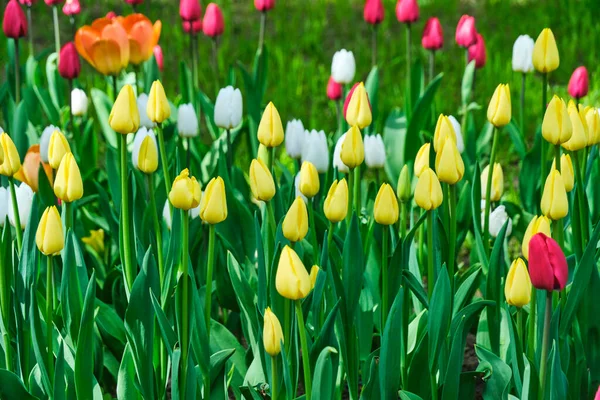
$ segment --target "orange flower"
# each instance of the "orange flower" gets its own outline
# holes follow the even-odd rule
[[[75,45],[79,54],[99,72],[105,75],[115,75],[128,65],[130,57],[130,42],[126,31],[117,18],[111,19],[104,17],[94,21],[91,26],[84,26],[78,30],[75,36]]]
[[[133,64],[137,65],[147,60],[152,56],[154,46],[157,45],[161,32],[162,25],[160,20],[157,20],[153,26],[151,22],[145,15],[139,14],[132,14],[126,17],[118,17],[119,21],[127,33],[129,41],[129,48],[130,50],[129,61]]]
[[[35,193],[38,191],[38,182],[40,165],[43,167],[51,186],[53,181],[53,172],[50,165],[42,162],[40,154],[40,148],[39,143],[30,147],[27,152],[20,170],[14,175],[14,178],[29,185]]]

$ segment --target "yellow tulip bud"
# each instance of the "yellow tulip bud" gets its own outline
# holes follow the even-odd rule
[[[420,177],[423,171],[429,168],[430,148],[431,147],[430,143],[426,143],[422,145],[417,154],[415,160],[414,169],[414,173],[416,177]]]
[[[58,130],[55,130],[50,137],[48,148],[48,161],[50,165],[53,169],[58,169],[59,166],[63,158],[66,154],[71,152],[70,146],[66,138],[63,133]]]
[[[304,265],[297,254],[293,249],[286,245],[283,249],[280,256],[276,274],[276,288],[279,294],[286,299],[297,300],[305,298],[311,290],[311,281],[308,273]]]
[[[585,117],[588,128],[588,146],[591,146],[600,143],[600,116],[598,112],[595,108],[591,107],[586,107]]]
[[[276,191],[274,181],[271,173],[263,161],[259,159],[255,159],[251,161],[250,172],[250,186],[253,197],[262,201],[270,201],[274,196]]]
[[[560,172],[555,169],[552,169],[546,180],[541,201],[541,209],[543,214],[550,219],[554,220],[558,220],[564,217],[568,214],[568,201],[564,181]]]
[[[138,163],[137,168],[141,171],[147,174],[153,173],[157,170],[158,166],[158,151],[156,143],[151,136],[146,136],[143,140],[140,146],[139,150],[138,159],[137,158]]]
[[[348,186],[345,178],[339,181],[334,180],[329,190],[323,206],[325,216],[330,222],[335,223],[342,221],[346,218],[348,210]]]
[[[148,118],[155,123],[161,123],[170,117],[171,111],[170,105],[169,105],[164,88],[162,84],[158,79],[152,84],[148,99],[146,110]]]
[[[400,202],[405,203],[409,201],[411,194],[411,180],[409,172],[407,165],[404,165],[400,173],[397,185],[397,195]]]
[[[567,193],[571,191],[574,187],[574,172],[573,165],[569,154],[563,154],[561,157],[561,175],[565,184],[565,189]],[[555,160],[553,160],[552,167],[551,169],[555,169],[556,165]]]
[[[282,224],[282,230],[285,238],[292,242],[297,242],[302,240],[306,235],[308,231],[308,214],[306,205],[301,197],[298,196],[291,205],[286,215]]]
[[[0,165],[4,163],[4,152],[1,145],[0,146]]]
[[[505,297],[508,304],[518,307],[522,307],[529,304],[532,290],[532,285],[527,268],[524,262],[521,258],[517,258],[512,264],[508,272],[505,283]]]
[[[104,229],[99,229],[97,230],[91,230],[90,235],[81,239],[83,243],[84,243],[91,247],[95,251],[99,254],[103,254],[105,249],[104,240]]]
[[[112,129],[119,133],[124,134],[134,133],[138,130],[140,123],[140,117],[137,105],[136,97],[133,88],[128,84],[123,87],[119,93],[111,111],[108,122]]]
[[[547,217],[543,216],[534,216],[528,225],[524,234],[522,245],[522,253],[525,259],[528,259],[529,251],[529,243],[531,239],[535,234],[540,233],[544,233],[546,236],[551,237],[551,232],[550,221]]]
[[[456,145],[456,133],[452,124],[450,120],[447,115],[440,114],[437,121],[434,134],[433,144],[435,152],[439,152],[442,142],[447,137],[451,137]]]
[[[0,166],[0,174],[6,176],[12,177],[19,171],[21,167],[21,163],[19,154],[14,143],[9,135],[3,132],[0,136],[0,142],[4,156],[4,160]]]
[[[555,70],[559,67],[560,62],[558,50],[553,33],[548,27],[542,30],[535,43],[532,56],[533,60],[533,65],[538,72],[545,73],[551,72]]]
[[[317,279],[320,270],[319,266],[315,265],[313,265],[310,272],[311,289],[314,289]]]
[[[440,183],[433,169],[427,168],[421,175],[418,180],[416,185],[414,198],[417,205],[427,211],[435,209],[440,206],[443,200],[443,195]]]
[[[228,212],[226,197],[225,185],[222,177],[212,178],[208,184],[204,193],[200,206],[200,218],[205,222],[213,225],[222,222],[227,218]]]
[[[173,206],[178,209],[186,210],[186,211],[197,207],[200,203],[202,195],[200,185],[194,177],[189,177],[189,170],[186,168],[175,178],[169,194],[169,200]]]
[[[568,110],[569,119],[570,119],[572,127],[572,135],[570,139],[566,142],[562,144],[562,147],[570,151],[575,151],[580,150],[586,147],[588,142],[586,127],[577,107],[573,101],[569,101]]]
[[[269,149],[261,143],[260,142],[259,147],[257,153],[257,159],[262,161],[266,166],[269,161]]]
[[[362,81],[354,89],[346,110],[346,121],[351,126],[355,125],[362,129],[370,125],[372,121],[372,115],[371,106],[368,98],[368,94]]]
[[[340,157],[343,163],[351,169],[361,165],[364,160],[364,146],[362,136],[358,126],[354,125],[347,132],[344,140],[342,146]]]
[[[64,238],[61,218],[56,206],[52,206],[46,208],[40,220],[36,234],[36,244],[40,252],[41,252],[45,255],[54,255],[59,254],[64,247]]]
[[[393,225],[398,221],[399,213],[398,201],[392,187],[388,184],[384,183],[381,186],[376,197],[374,208],[374,217],[376,222],[383,225]]]
[[[69,152],[63,158],[57,171],[54,186],[54,192],[57,197],[63,201],[68,203],[80,199],[83,195],[83,183],[79,168],[73,154]]]
[[[510,89],[508,84],[499,84],[496,89],[488,106],[487,114],[487,118],[490,123],[496,127],[501,127],[510,123],[511,117],[511,104]]]
[[[284,341],[284,336],[280,322],[276,316],[271,310],[270,307],[267,307],[264,314],[263,337],[263,342],[265,350],[270,356],[275,357],[281,352],[281,345]]]
[[[265,109],[262,116],[258,129],[258,139],[260,143],[267,147],[277,147],[284,141],[284,135],[283,126],[278,111],[272,102],[270,102]]]
[[[544,116],[542,126],[542,135],[547,142],[556,145],[565,143],[571,138],[573,131],[566,104],[564,100],[555,95],[554,95],[547,107]]]
[[[300,181],[299,188],[302,194],[308,198],[312,198],[319,192],[320,186],[319,176],[318,172],[316,168],[312,163],[308,161],[304,161],[301,166],[300,175]]]
[[[464,163],[454,140],[447,135],[440,143],[436,157],[435,163],[438,179],[443,182],[453,185],[459,182],[463,178],[464,172]]]
[[[490,202],[496,202],[500,200],[502,196],[504,188],[504,180],[502,167],[499,163],[495,163],[493,170],[490,195]],[[489,165],[482,170],[481,176],[481,193],[482,199],[486,199],[486,194],[487,184],[489,172]]]

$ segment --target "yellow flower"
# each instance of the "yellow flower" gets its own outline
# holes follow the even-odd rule
[[[542,134],[545,140],[554,145],[562,144],[568,141],[572,137],[573,130],[566,104],[564,100],[555,95],[554,95],[547,107],[544,116],[542,126]]]
[[[411,179],[409,173],[408,166],[404,165],[400,173],[397,185],[397,195],[400,202],[405,203],[410,199],[411,193]]]
[[[320,186],[319,176],[318,172],[316,168],[312,163],[308,161],[303,161],[300,172],[300,179],[299,188],[302,194],[308,198],[312,198],[319,192]]]
[[[14,143],[9,135],[3,132],[0,136],[0,142],[2,150],[4,156],[4,160],[0,166],[0,174],[6,176],[12,177],[19,171],[21,167],[21,163],[19,154]]]
[[[258,129],[258,139],[260,143],[267,147],[277,147],[284,141],[284,134],[283,127],[280,116],[276,108],[272,102],[270,102],[265,109],[262,116]]]
[[[573,165],[569,154],[563,154],[561,157],[561,175],[565,184],[565,189],[567,193],[573,190],[574,184],[574,172]],[[555,169],[556,167],[555,159],[554,158],[551,169]]]
[[[56,174],[56,178],[54,184],[54,194],[60,199],[65,202],[72,202],[81,198],[83,194],[83,184],[82,179],[78,165],[72,153],[69,152],[63,157]]]
[[[502,167],[499,163],[495,163],[494,166],[491,185],[490,198],[490,202],[496,202],[500,200],[502,196],[504,188],[504,180]],[[482,199],[486,199],[486,194],[487,184],[489,172],[489,165],[482,170],[481,176],[481,193]]]
[[[310,272],[311,289],[314,289],[317,279],[320,270],[319,266],[315,265],[313,265]]]
[[[463,178],[464,172],[464,163],[456,145],[455,141],[448,136],[447,136],[441,140],[441,141],[437,151],[435,163],[438,179],[443,182],[453,185],[459,182]]]
[[[66,138],[62,132],[58,130],[55,130],[50,137],[48,145],[48,162],[53,169],[58,169],[59,166],[63,158],[66,154],[71,152],[70,146]]]
[[[551,232],[550,221],[547,217],[543,216],[534,216],[528,225],[524,234],[522,245],[522,253],[525,259],[528,259],[529,251],[529,243],[531,239],[535,234],[540,233],[544,233],[546,236],[551,237]]]
[[[285,238],[292,242],[297,242],[302,240],[306,235],[308,231],[308,214],[306,205],[301,197],[299,195],[291,205],[286,215],[282,224],[282,230]]]
[[[600,116],[597,110],[593,107],[586,107],[585,115],[586,121],[588,128],[588,146],[591,146],[600,143]]]
[[[250,186],[253,197],[262,201],[270,201],[274,196],[276,191],[274,181],[270,171],[261,159],[255,159],[251,161],[250,172]]]
[[[138,163],[137,168],[141,171],[147,174],[153,173],[157,170],[158,166],[158,151],[155,140],[150,136],[146,136],[143,140],[140,146],[139,150],[138,159],[137,158]]]
[[[344,141],[343,140],[340,156],[342,161],[348,168],[352,169],[362,164],[364,160],[364,146],[362,136],[358,126],[354,125],[347,132]]]
[[[430,143],[426,143],[422,145],[417,154],[415,160],[414,169],[414,173],[416,177],[420,177],[423,171],[429,168],[430,148],[431,147]]]
[[[186,210],[186,211],[197,207],[200,203],[202,195],[200,185],[194,177],[189,177],[189,170],[186,168],[175,178],[169,194],[169,200],[173,206],[178,209]]]
[[[0,146],[0,165],[4,163],[4,151],[1,145]]]
[[[433,169],[427,168],[420,176],[417,183],[414,196],[416,204],[423,209],[428,211],[435,209],[440,206],[443,200],[443,195],[440,183]]]
[[[529,304],[532,290],[532,285],[527,268],[524,262],[521,258],[517,258],[512,264],[507,275],[505,285],[505,297],[508,304],[518,307],[522,307]]]
[[[159,80],[153,81],[148,99],[146,110],[148,118],[155,123],[161,123],[170,117],[171,113],[171,109],[167,99],[163,85]]]
[[[398,201],[392,187],[388,184],[384,183],[381,186],[376,197],[374,208],[374,217],[376,222],[383,225],[393,225],[398,221],[399,213]]]
[[[267,307],[264,314],[263,339],[263,344],[266,352],[273,357],[277,356],[281,351],[281,345],[284,341],[283,331],[280,323],[275,314],[271,311],[270,307]]]
[[[452,124],[450,120],[447,115],[440,114],[437,121],[435,129],[433,141],[434,149],[437,152],[439,152],[443,141],[447,137],[451,137],[455,144],[456,142],[456,133]],[[423,149],[423,147],[420,148]]]
[[[100,254],[104,253],[105,246],[104,243],[104,229],[99,229],[97,230],[91,230],[90,235],[81,239],[83,243],[84,243],[91,247],[96,253]]]
[[[119,133],[124,134],[134,133],[138,130],[140,123],[140,117],[137,105],[135,93],[131,85],[127,84],[120,91],[111,111],[108,122],[112,129]]]
[[[323,206],[325,216],[330,222],[335,223],[342,221],[346,218],[348,210],[348,186],[345,178],[339,181],[334,180],[329,190]]]
[[[286,245],[283,249],[280,256],[276,274],[276,288],[279,294],[283,297],[292,300],[297,300],[305,298],[311,290],[311,281],[307,270],[295,251]]]
[[[225,185],[222,177],[212,178],[208,184],[204,193],[200,206],[200,217],[203,221],[213,225],[222,222],[227,218],[228,212],[226,197]]]
[[[541,209],[543,214],[550,219],[554,220],[558,220],[564,217],[568,214],[568,201],[564,181],[560,172],[555,169],[552,169],[546,180],[541,201]]]
[[[487,118],[490,123],[496,127],[501,127],[510,123],[511,117],[511,104],[510,89],[508,84],[499,84],[496,89],[488,106],[487,114]]]
[[[535,43],[532,56],[533,60],[533,65],[538,72],[545,73],[551,72],[555,70],[559,67],[560,62],[558,50],[553,33],[548,27],[542,30]]]
[[[362,129],[370,125],[372,121],[372,113],[366,89],[362,81],[354,89],[346,110],[346,121],[351,126],[355,125]]]
[[[570,139],[562,144],[562,147],[570,151],[575,151],[580,150],[586,147],[588,143],[588,139],[586,129],[586,125],[584,125],[584,120],[581,116],[577,107],[573,101],[569,101],[568,110],[569,119],[570,119],[572,127],[572,135]]]
[[[41,252],[45,255],[57,255],[64,247],[64,238],[61,218],[56,207],[52,206],[46,208],[40,220],[36,234],[36,244],[40,252]]]

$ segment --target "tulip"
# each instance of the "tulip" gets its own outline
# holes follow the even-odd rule
[[[520,35],[515,42],[513,46],[512,61],[512,67],[513,71],[517,72],[526,73],[533,71],[533,66],[532,57],[534,46],[534,41],[530,36],[526,35]]]
[[[99,255],[103,254],[105,249],[104,238],[104,229],[99,229],[95,230],[90,230],[90,235],[81,239],[83,243],[87,245],[95,251]]]
[[[468,49],[468,62],[475,61],[475,68],[479,69],[484,67],[486,62],[487,57],[486,52],[485,42],[482,36],[478,32],[476,36],[477,39],[474,45],[470,46]]]
[[[410,24],[417,21],[419,17],[419,9],[418,4],[416,0],[398,0],[396,7],[396,15],[399,22],[403,23]]]
[[[79,168],[73,154],[69,152],[63,158],[57,171],[54,186],[54,192],[57,197],[63,201],[69,203],[81,198],[83,194],[83,184]]]
[[[18,1],[21,5],[25,5],[29,7],[30,7],[38,1],[36,0],[18,0]]]
[[[305,131],[302,140],[303,140],[302,149],[302,162],[310,162],[315,166],[318,173],[326,173],[329,168],[329,150],[326,136],[324,131],[319,131],[313,130],[311,131]]]
[[[409,201],[411,194],[411,179],[409,173],[408,166],[404,165],[400,173],[397,185],[397,194],[398,198],[401,203],[405,203]]]
[[[286,245],[282,251],[279,260],[276,275],[276,288],[279,294],[286,299],[297,300],[305,298],[311,292],[311,283],[309,275],[304,265],[301,260],[293,249]]]
[[[502,167],[499,163],[494,163],[492,175],[490,197],[490,202],[496,202],[500,200],[502,196],[504,189],[504,179]],[[489,164],[482,171],[480,180],[481,182],[481,193],[482,199],[486,200],[487,188],[487,184],[489,173]]]
[[[146,110],[148,103],[148,96],[146,93],[142,93],[137,97],[136,102],[140,119],[140,126],[147,127],[145,128],[151,129],[155,127],[155,125],[149,118]]]
[[[313,265],[311,268],[310,273],[310,277],[309,275],[311,282],[311,289],[314,289],[318,276],[320,269],[317,265]]]
[[[534,216],[528,225],[524,234],[521,247],[524,258],[527,259],[529,258],[529,244],[531,239],[534,235],[538,233],[542,233],[547,236],[551,236],[551,232],[550,221],[546,216]]]
[[[140,121],[140,114],[137,105],[135,95],[132,86],[128,84],[123,87],[119,93],[111,111],[108,122],[112,129],[119,133],[124,134],[134,133],[139,129]]]
[[[308,204],[308,198],[301,192],[300,187],[300,179],[301,177],[299,172],[295,175],[294,182],[294,189],[295,197],[300,197],[306,203],[304,204]]]
[[[440,206],[443,200],[443,195],[440,183],[434,171],[430,168],[426,168],[420,175],[416,185],[414,197],[417,205],[421,208],[427,211],[433,210]]]
[[[109,11],[106,15],[105,17],[112,20],[113,18],[114,20],[117,16],[115,12],[113,11]]]
[[[344,105],[344,115],[347,121],[350,126],[357,125],[360,130],[370,125],[372,121],[372,113],[367,91],[364,85],[361,81],[357,86],[355,86],[349,95],[350,99],[347,104]]]
[[[64,238],[61,218],[56,206],[52,206],[46,208],[40,220],[36,233],[36,244],[40,252],[47,256],[56,255],[60,253],[64,247]]]
[[[531,239],[529,245],[529,272],[532,285],[538,289],[549,291],[558,290],[562,290],[566,285],[568,278],[568,265],[564,253],[556,241],[542,233],[537,233]]]
[[[378,135],[369,135],[365,136],[364,144],[365,158],[365,163],[368,168],[375,169],[384,168],[386,160],[386,155],[385,146],[381,135],[377,134]]]
[[[79,0],[67,0],[63,6],[62,11],[66,16],[70,16],[77,15],[80,13],[81,9]]]
[[[443,34],[443,30],[440,22],[437,17],[432,17],[427,20],[425,25],[423,33],[421,42],[424,49],[433,51],[441,49],[443,46],[444,41]]]
[[[160,45],[156,44],[153,48],[153,54],[156,60],[159,71],[163,72],[164,66],[164,59],[162,49]]]
[[[201,6],[199,0],[180,0],[179,11],[180,17],[185,21],[193,21],[197,20],[201,18],[202,14]]]
[[[341,150],[340,157],[343,163],[351,169],[361,165],[364,160],[364,147],[361,133],[358,127],[354,125],[346,132],[346,136],[341,146]]]
[[[564,100],[555,95],[551,100],[546,109],[543,120],[542,127],[542,135],[546,141],[552,144],[557,145],[565,143],[571,139],[573,131],[571,120],[569,116],[568,110]]]
[[[263,161],[259,159],[255,159],[251,162],[249,175],[250,177],[250,186],[253,197],[258,200],[267,202],[273,198],[276,192],[274,181],[271,173],[269,169]]]
[[[512,221],[509,217],[506,211],[505,206],[500,205],[491,212],[489,216],[489,233],[492,237],[496,238],[507,221],[508,221],[508,225],[506,231],[506,236],[510,235],[512,231]]]
[[[567,193],[572,191],[574,187],[574,171],[572,162],[569,154],[562,154],[561,159],[561,175],[565,184],[565,189]],[[554,158],[551,169],[552,170],[556,168],[556,162]]]
[[[224,20],[222,12],[218,5],[214,3],[208,4],[203,20],[202,27],[203,33],[207,36],[214,38],[222,34],[224,30]]]
[[[182,23],[183,29],[185,33],[194,34],[195,34],[202,31],[202,19],[196,19],[198,20],[190,21],[183,21]]]
[[[458,23],[455,34],[455,39],[457,44],[461,47],[468,48],[473,45],[477,42],[477,32],[475,26],[475,21],[474,17],[467,15],[462,15]]]
[[[446,116],[451,123],[454,131],[455,137],[456,146],[457,146],[459,153],[463,153],[465,147],[464,146],[464,141],[462,135],[462,131],[461,126],[457,119],[453,116],[451,115]]]
[[[202,198],[200,212],[200,218],[205,222],[212,225],[218,224],[227,218],[228,212],[226,198],[225,185],[223,179],[220,177],[210,179]]]
[[[581,66],[576,68],[571,76],[568,86],[568,91],[572,98],[579,99],[587,95],[589,88],[589,81],[588,72],[585,66]]]
[[[168,196],[170,202],[175,208],[187,211],[200,205],[202,194],[200,186],[195,177],[189,177],[189,170],[186,168],[176,177],[174,181]]]
[[[356,70],[356,65],[354,56],[352,52],[342,49],[334,54],[331,67],[331,75],[335,82],[343,85],[351,83],[353,81]]]
[[[585,119],[581,117],[576,105],[573,101],[569,101],[568,109],[568,113],[572,128],[572,134],[569,140],[563,143],[562,142],[562,147],[570,151],[575,151],[580,150],[587,147],[588,140],[588,136],[586,130]]]
[[[84,90],[78,88],[74,88],[71,93],[71,111],[74,116],[82,116],[86,114],[88,109],[88,98]]]
[[[381,0],[366,0],[364,8],[363,16],[365,21],[370,24],[376,25],[382,22],[384,18],[385,11]]]
[[[154,173],[158,167],[158,148],[156,138],[153,130],[142,127],[137,132],[134,139],[132,151],[132,163],[135,168],[147,174]]]
[[[399,208],[397,199],[393,189],[389,184],[385,183],[381,185],[375,200],[374,211],[374,217],[376,222],[382,225],[393,225],[398,221],[399,215]]]
[[[282,226],[283,236],[291,242],[297,242],[302,240],[306,235],[308,231],[308,213],[306,205],[302,198],[298,196],[291,205],[285,217]]]
[[[430,143],[426,143],[421,146],[416,156],[414,166],[414,172],[415,176],[419,177],[425,170],[429,168],[430,154],[430,147],[431,147]]]
[[[242,122],[243,108],[243,104],[241,91],[237,88],[235,89],[231,86],[227,86],[227,87],[220,89],[214,107],[214,121],[217,126],[224,129],[232,129],[238,126]]]
[[[346,180],[343,179],[339,181],[334,180],[329,190],[323,206],[324,213],[326,217],[330,222],[335,223],[342,221],[346,218],[348,211],[348,186]]]
[[[271,10],[275,5],[275,0],[254,0],[254,4],[255,8],[259,11],[264,12]]]
[[[548,28],[544,28],[538,37],[535,43],[532,57],[533,61],[533,65],[538,72],[545,73],[551,72],[555,70],[559,67],[560,61],[557,45],[552,31]]]
[[[152,57],[154,49],[158,42],[161,34],[162,24],[160,20],[156,21],[154,24],[145,16],[141,14],[132,14],[120,20],[127,33],[130,45],[130,62],[136,66],[148,60]]]
[[[551,220],[558,220],[564,217],[568,214],[568,201],[564,181],[560,172],[553,168],[548,176],[545,183],[541,201],[541,209],[543,214]]]
[[[451,121],[449,117],[442,114],[440,114],[437,121],[435,129],[433,141],[434,149],[438,153],[441,149],[441,145],[443,141],[446,137],[450,137],[456,144],[457,140],[457,135],[455,131],[454,126]]]
[[[258,129],[258,140],[265,146],[270,148],[279,146],[283,142],[284,138],[283,128],[280,116],[276,108],[272,102],[270,102],[263,113]]]
[[[45,163],[49,163],[48,155],[48,151],[50,139],[55,130],[60,130],[53,125],[48,125],[43,131],[40,140],[40,152],[41,160]]]
[[[300,171],[300,191],[308,198],[312,198],[318,193],[320,188],[319,173],[316,168],[312,163],[308,161],[303,161]]]
[[[334,150],[333,163],[334,167],[340,172],[344,173],[348,173],[349,169],[347,165],[343,162],[341,158],[342,146],[344,142],[347,135],[344,132],[339,138],[337,142]]]
[[[300,120],[295,119],[287,122],[285,133],[285,143],[286,151],[291,158],[298,159],[302,157],[302,153],[304,146],[305,136],[307,131],[304,130],[304,126]]]
[[[199,126],[198,119],[196,113],[192,104],[181,104],[178,109],[177,124],[177,129],[179,136],[188,138],[198,136],[199,132]]]
[[[16,0],[9,0],[5,8],[3,22],[3,29],[5,36],[16,40],[27,35],[28,29],[27,20],[24,12]]]
[[[21,167],[21,163],[19,154],[14,143],[9,135],[3,132],[0,136],[0,144],[2,149],[3,157],[3,161],[0,165],[0,174],[5,176],[12,177],[19,171]]]
[[[521,258],[518,258],[512,263],[506,278],[504,291],[507,304],[518,307],[522,307],[530,303],[532,285],[527,268],[524,262]]]
[[[53,181],[53,173],[50,165],[42,163],[40,152],[40,145],[32,145],[28,150],[26,154],[20,170],[14,175],[14,178],[29,185],[35,193],[38,191],[39,169],[42,167],[51,185]]]
[[[586,117],[586,124],[588,128],[588,146],[592,146],[596,144],[600,143],[600,115],[597,109],[592,107],[588,107],[590,108],[586,108],[585,119]]]
[[[338,83],[334,80],[333,76],[330,76],[327,86],[327,97],[331,100],[336,101],[342,98],[342,85]]]
[[[54,6],[59,4],[63,2],[65,0],[44,0],[45,4],[49,6]]]
[[[447,136],[441,143],[439,150],[436,155],[435,165],[439,181],[453,185],[457,183],[462,179],[464,173],[464,163],[456,145],[454,141],[451,137]]]
[[[59,130],[55,130],[50,137],[48,148],[48,161],[50,165],[53,169],[58,169],[61,162],[63,158],[66,154],[71,152],[70,146],[66,138],[63,133]]]
[[[155,123],[161,123],[170,117],[171,109],[162,84],[159,80],[153,82],[148,99],[146,110],[148,116],[151,121]]]
[[[284,341],[284,337],[281,325],[278,319],[268,306],[264,313],[263,336],[263,344],[266,352],[273,357],[277,356],[281,351],[281,345]]]
[[[8,216],[9,206],[11,202],[10,194],[8,190],[4,187],[0,187],[0,227],[4,227],[6,220]]]
[[[65,79],[71,80],[76,78],[79,76],[81,68],[79,57],[77,51],[73,42],[68,42],[61,48],[58,63],[58,70],[60,75]]]
[[[30,186],[25,183],[21,183],[18,187],[15,188],[16,200],[17,205],[20,224],[20,229],[25,229],[30,215],[33,201],[34,193]],[[8,215],[10,224],[14,227],[16,226],[14,209],[13,207],[15,206],[12,201],[9,201],[8,210]]]
[[[510,89],[508,84],[499,84],[492,97],[488,106],[487,115],[488,121],[497,128],[507,125],[511,119],[511,106]]]
[[[111,75],[115,76],[128,65],[130,57],[130,40],[126,31],[116,17],[112,19],[105,17],[94,21],[91,26],[84,26],[77,31],[75,37],[75,45],[80,55],[93,67],[99,72],[104,75]]]

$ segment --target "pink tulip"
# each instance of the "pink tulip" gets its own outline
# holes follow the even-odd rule
[[[38,0],[19,0],[19,3],[26,6],[30,7]]]
[[[58,67],[59,74],[65,79],[71,80],[76,78],[79,76],[81,69],[81,65],[79,55],[73,42],[67,42],[61,49],[59,54]]]
[[[54,6],[59,4],[63,2],[65,0],[44,0],[46,4],[46,5],[50,6]]]
[[[157,44],[158,45],[155,45],[153,49],[153,53],[157,63],[159,69],[162,73],[164,66],[164,61],[163,54],[161,46]]]
[[[270,10],[270,9],[274,8],[275,4],[275,0],[254,0],[254,4],[256,9],[259,11],[265,12]]]
[[[424,49],[431,50],[437,50],[443,47],[444,40],[443,35],[443,30],[440,22],[437,17],[432,17],[427,21],[423,32],[422,41],[422,45]]]
[[[16,0],[10,0],[5,9],[3,20],[3,30],[6,37],[17,39],[26,36],[28,28],[26,17],[24,11]]]
[[[333,78],[334,77],[330,77],[327,86],[327,95],[329,99],[335,101],[339,100],[342,96],[342,85],[336,82]]]
[[[471,46],[476,43],[477,39],[477,32],[475,26],[475,21],[474,17],[467,15],[463,15],[460,19],[457,25],[455,36],[456,43],[460,46],[467,48]]]
[[[106,14],[106,18],[110,20],[111,20],[117,17],[116,13],[114,11],[110,11]]]
[[[568,278],[568,265],[564,253],[556,241],[542,233],[537,233],[531,239],[529,245],[529,271],[532,285],[536,288],[549,291],[558,290],[562,290],[566,285]]]
[[[581,66],[575,69],[569,81],[568,87],[568,91],[571,96],[576,99],[580,99],[588,94],[589,86],[589,79],[588,72],[585,66]]]
[[[476,43],[468,48],[468,61],[470,62],[475,59],[475,66],[477,69],[481,68],[485,65],[486,61],[486,53],[485,42],[482,36],[477,32],[476,39],[477,37]]]
[[[67,0],[64,5],[62,9],[63,13],[68,16],[77,15],[80,13],[81,9],[79,0]]]
[[[196,19],[198,20],[190,21],[183,21],[182,23],[184,32],[187,33],[191,33],[195,34],[201,31],[202,31],[202,19]]]
[[[366,0],[363,16],[365,21],[370,24],[374,25],[378,24],[384,20],[385,11],[381,0]]]
[[[201,6],[199,0],[180,0],[180,5],[179,9],[180,17],[185,21],[196,21],[202,17],[202,13]]]
[[[406,23],[410,24],[418,20],[419,16],[419,9],[418,4],[416,0],[398,0],[396,8],[396,14],[398,21],[402,23]]]
[[[222,12],[218,5],[214,3],[210,3],[207,7],[202,24],[202,29],[205,35],[210,37],[214,37],[218,36],[222,34],[224,30],[224,20]]]

